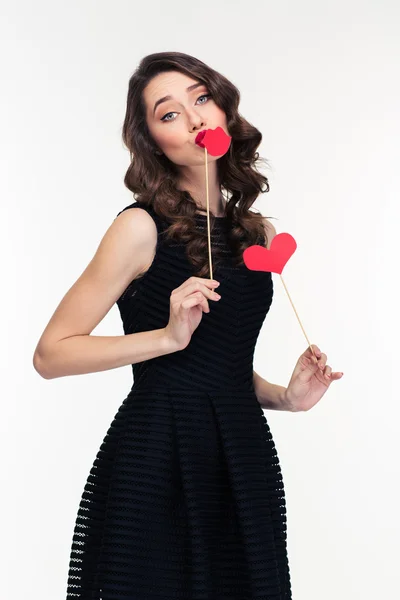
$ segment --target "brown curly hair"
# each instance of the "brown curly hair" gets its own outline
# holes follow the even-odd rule
[[[267,245],[264,216],[249,209],[260,194],[269,191],[268,178],[256,170],[255,165],[258,161],[269,162],[259,158],[257,149],[263,137],[260,131],[243,118],[238,111],[240,92],[229,80],[198,59],[180,52],[161,52],[150,54],[142,59],[129,81],[126,111],[122,132],[122,139],[130,154],[131,161],[124,178],[124,184],[134,194],[136,201],[153,208],[156,213],[170,224],[164,233],[170,240],[182,240],[185,244],[187,257],[197,270],[196,275],[200,277],[209,277],[208,248],[207,232],[199,232],[195,227],[195,214],[199,208],[190,193],[177,188],[178,174],[176,165],[165,156],[154,153],[157,149],[147,126],[143,91],[151,79],[161,72],[178,71],[202,82],[207,86],[215,103],[225,112],[231,143],[228,152],[217,160],[218,178],[222,196],[225,189],[228,242],[233,254],[235,264],[243,264],[242,255],[246,247],[255,244]],[[212,246],[212,266],[219,264],[218,246]],[[212,230],[215,218],[210,211],[210,226]],[[262,189],[263,182],[267,188]]]

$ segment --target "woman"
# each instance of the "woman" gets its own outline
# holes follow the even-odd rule
[[[269,190],[268,180],[255,169],[262,134],[238,114],[239,92],[231,82],[197,59],[178,52],[153,54],[144,58],[130,80],[123,136],[132,160],[124,181],[137,200],[120,211],[104,236],[92,261],[60,303],[39,341],[34,358],[35,369],[45,378],[93,372],[132,364],[134,383],[112,422],[90,472],[79,507],[71,550],[67,598],[114,600],[189,599],[291,599],[291,589],[286,543],[286,514],[284,488],[275,446],[262,409],[308,410],[341,374],[332,372],[323,353],[314,345],[320,363],[314,365],[309,347],[299,359],[287,388],[269,383],[252,371],[253,355],[258,335],[273,298],[272,273],[248,270],[241,257],[246,246],[258,243],[268,247],[276,231],[271,223],[250,209],[260,192]],[[208,154],[208,183],[214,280],[209,279],[204,152],[194,141],[199,131],[221,126],[232,138],[228,152],[218,159]],[[89,335],[114,304],[119,307],[125,336],[108,337]]]

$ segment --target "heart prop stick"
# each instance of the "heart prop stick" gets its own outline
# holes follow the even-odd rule
[[[213,279],[212,261],[211,254],[210,220],[209,215],[209,204],[208,181],[208,174],[207,151],[213,156],[223,156],[229,148],[231,141],[231,137],[225,133],[225,131],[220,127],[218,127],[214,130],[210,129],[199,132],[194,142],[199,146],[205,148],[205,164],[206,186],[206,197],[207,219],[208,243],[210,279]]]
[[[297,245],[293,237],[287,233],[283,233],[275,236],[272,241],[270,250],[258,245],[253,245],[245,249],[243,256],[245,264],[250,270],[256,270],[274,272],[280,274],[281,279],[285,289],[308,344],[315,358],[315,354],[309,341],[281,274],[284,267],[296,249]],[[220,126],[214,130],[210,129],[199,132],[194,142],[205,149],[206,200],[208,240],[209,260],[210,278],[213,280],[209,212],[208,175],[207,151],[214,156],[223,156],[228,150],[231,142],[231,138]]]
[[[316,359],[316,357],[312,347],[303,327],[282,276],[282,272],[284,267],[297,248],[296,240],[289,233],[281,233],[274,236],[269,249],[259,245],[254,245],[247,247],[243,253],[244,263],[250,270],[272,272],[279,274],[285,289],[306,339],[312,353]]]

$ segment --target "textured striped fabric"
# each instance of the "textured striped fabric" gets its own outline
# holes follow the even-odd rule
[[[226,240],[227,218],[216,218],[211,244],[218,244],[225,260],[212,273],[221,283],[218,290],[222,297],[218,302],[209,301],[210,313],[204,313],[187,349],[132,365],[134,383],[115,416],[94,461],[81,498],[73,537],[68,577],[67,599],[96,600],[291,600],[291,588],[286,543],[286,511],[283,481],[275,446],[267,421],[254,393],[253,380],[253,356],[258,335],[273,298],[272,273],[250,271],[244,266],[234,267]],[[195,272],[185,255],[185,246],[163,239],[162,232],[167,226],[152,209],[135,202],[124,209],[143,207],[153,216],[159,233],[155,257],[146,274],[132,282],[117,301],[125,334],[161,328],[168,324],[170,293]],[[195,225],[206,232],[207,217],[198,213]]]

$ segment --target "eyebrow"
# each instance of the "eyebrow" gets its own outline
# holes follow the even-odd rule
[[[167,95],[157,100],[155,103],[153,111],[153,116],[154,116],[156,109],[158,105],[171,99],[172,99],[172,95]],[[195,89],[200,86],[205,85],[203,82],[198,82],[186,88],[186,91],[189,92]]]

